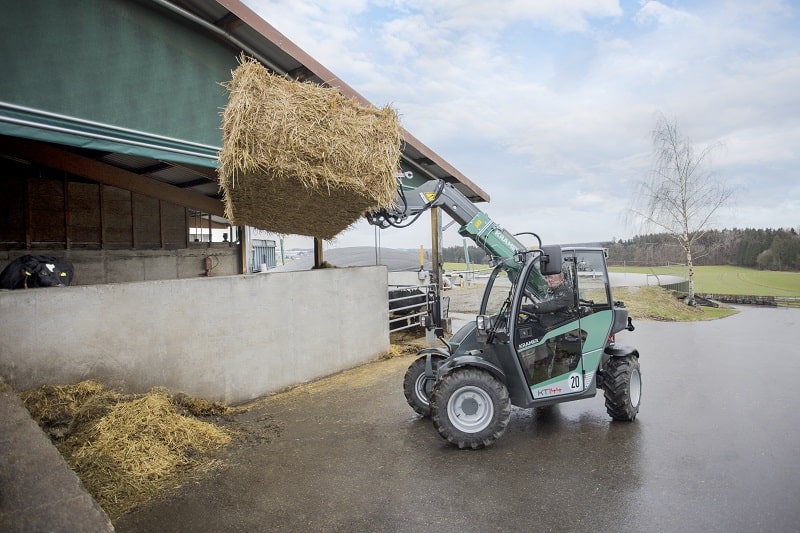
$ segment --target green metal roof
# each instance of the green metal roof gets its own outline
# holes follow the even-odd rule
[[[221,113],[228,100],[223,84],[229,80],[241,52],[253,56],[270,68],[289,77],[333,86],[345,95],[368,105],[368,101],[237,0],[75,0],[71,1],[29,0],[25,2],[7,2],[0,23],[0,62],[4,67],[4,76],[0,77],[0,135],[32,139],[74,148],[90,158],[116,160],[108,154],[193,166],[210,186],[197,185],[198,172],[167,181],[177,186],[216,191],[215,172],[199,172],[199,167],[215,169],[222,142]],[[401,164],[428,178],[441,178],[452,183],[474,201],[488,200],[488,195],[406,131]],[[211,196],[219,197],[217,192],[205,192]]]
[[[92,150],[139,156],[159,160],[217,168],[219,147],[199,144],[87,121],[76,118],[44,112],[0,102],[0,134],[37,140]]]
[[[230,72],[236,65],[236,52],[194,25],[156,6],[123,0],[84,0],[68,2],[29,0],[8,3],[0,20],[0,64],[4,65],[5,74],[0,81],[0,133],[75,146],[213,166],[222,141],[220,111],[227,101],[226,90],[219,84],[230,78]]]

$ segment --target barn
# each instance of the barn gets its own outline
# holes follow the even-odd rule
[[[137,393],[161,385],[210,399],[237,403],[372,360],[388,349],[387,269],[381,265],[255,275],[254,250],[264,244],[251,241],[249,228],[232,226],[226,218],[217,175],[222,138],[220,112],[227,102],[224,86],[242,53],[257,60],[274,73],[331,87],[366,105],[370,103],[238,0],[80,0],[73,2],[33,1],[6,5],[0,24],[2,62],[6,69],[0,87],[0,269],[24,255],[58,257],[75,266],[70,287],[0,291],[0,375],[18,391],[48,383],[71,383],[90,378]],[[488,195],[406,130],[400,165],[420,179],[445,179],[475,201],[488,201]],[[321,242],[315,241],[315,263],[323,262]],[[205,238],[224,228],[226,240]]]

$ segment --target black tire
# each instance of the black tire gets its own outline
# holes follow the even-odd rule
[[[429,417],[431,412],[429,396],[435,381],[425,378],[426,362],[426,357],[424,356],[415,360],[409,367],[405,374],[403,384],[404,394],[408,403],[417,414],[423,417]],[[443,356],[435,355],[431,355],[431,360],[434,370],[445,359]]]
[[[444,375],[435,385],[430,399],[432,422],[443,438],[462,449],[467,448],[477,449],[489,446],[503,435],[510,419],[511,405],[506,386],[492,374],[484,370],[466,367],[456,369]]]
[[[606,364],[603,374],[603,384],[606,410],[614,420],[625,421],[633,421],[638,413],[641,397],[641,376],[639,360],[635,355],[629,355],[622,357],[611,357]]]

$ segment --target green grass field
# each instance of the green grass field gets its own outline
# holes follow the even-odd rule
[[[695,288],[697,293],[727,294],[769,296],[800,296],[800,273],[766,271],[730,266],[700,266],[695,268]],[[663,267],[659,268],[639,267],[610,267],[611,272],[623,272],[686,276],[688,271],[685,267]]]
[[[466,271],[466,263],[444,262],[443,266],[446,271],[452,270],[457,271]],[[474,271],[481,270],[490,271],[493,269],[489,265],[481,264],[470,264],[470,270]]]
[[[615,288],[613,293],[615,300],[623,300],[631,316],[634,320],[642,319],[649,320],[676,321],[698,321],[713,320],[726,317],[736,313],[734,309],[729,308],[697,307],[686,306],[681,299],[658,287],[650,286],[648,287],[621,287]]]

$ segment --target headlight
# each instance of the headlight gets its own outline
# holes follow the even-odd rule
[[[487,315],[478,315],[476,318],[476,327],[479,334],[486,334],[490,330],[492,325],[491,321],[491,317]]]

